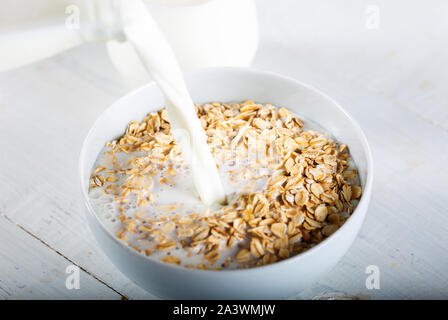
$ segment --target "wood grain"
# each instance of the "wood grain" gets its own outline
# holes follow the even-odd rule
[[[0,241],[0,299],[120,299],[121,295],[83,270],[80,271],[79,289],[67,289],[66,280],[69,275],[66,271],[66,267],[77,264],[67,259],[61,254],[50,248],[35,237],[14,224],[3,216],[0,216],[0,232],[3,240],[7,239],[9,241]]]

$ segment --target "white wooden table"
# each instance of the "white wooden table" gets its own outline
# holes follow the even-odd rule
[[[317,3],[292,0],[271,1],[258,0],[262,42],[252,66],[291,76],[315,86],[336,99],[356,118],[364,129],[373,150],[375,173],[372,201],[365,224],[351,249],[330,274],[297,297],[336,296],[343,294],[371,299],[448,298],[448,89],[448,44],[448,3],[444,1],[321,1]],[[107,58],[105,48],[100,44],[89,44],[32,65],[0,74],[0,299],[78,299],[82,298],[117,299],[148,299],[153,297],[130,281],[113,266],[96,243],[86,224],[78,183],[77,161],[82,142],[89,128],[101,111],[127,91]],[[66,269],[70,264],[81,267],[80,290],[66,290]],[[365,285],[367,265],[376,265],[380,270],[380,290],[368,290]],[[379,25],[371,25],[371,10],[379,9],[380,16]]]

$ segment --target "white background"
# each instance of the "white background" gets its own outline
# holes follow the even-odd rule
[[[372,202],[364,225],[353,246],[331,273],[308,290],[300,294],[297,298],[330,297],[345,295],[371,299],[448,298],[448,95],[447,84],[448,44],[448,1],[376,1],[342,0],[336,1],[258,0],[261,43],[252,67],[288,75],[308,83],[327,93],[343,105],[363,127],[373,151],[375,172]],[[123,296],[132,299],[152,298],[149,294],[132,283],[110,263],[94,240],[86,224],[78,185],[77,164],[81,144],[89,128],[100,112],[127,91],[109,61],[104,46],[100,44],[88,44],[44,61],[0,74],[0,299],[56,298],[61,299],[92,298],[119,299]],[[81,266],[81,287],[78,291],[65,289],[66,267],[71,264]],[[365,284],[365,267],[376,264],[380,270],[380,290],[367,290]],[[379,29],[366,28],[368,5],[376,5],[380,11]]]

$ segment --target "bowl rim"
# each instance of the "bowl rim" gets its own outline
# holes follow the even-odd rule
[[[193,78],[198,75],[205,73],[217,72],[232,73],[247,73],[257,76],[270,78],[277,80],[288,81],[305,88],[321,96],[329,101],[342,113],[346,116],[353,126],[360,141],[367,159],[366,170],[366,179],[364,189],[358,204],[355,209],[345,223],[330,236],[311,248],[304,252],[291,257],[271,264],[245,269],[223,269],[219,270],[209,269],[192,269],[182,266],[174,265],[162,262],[137,252],[114,236],[101,222],[96,214],[94,209],[89,201],[87,189],[83,179],[84,165],[84,159],[86,156],[87,143],[92,135],[94,130],[103,116],[114,106],[118,103],[150,87],[157,86],[154,80],[148,83],[135,89],[121,97],[106,108],[101,113],[90,128],[83,142],[78,162],[80,185],[84,203],[87,208],[88,214],[94,218],[95,223],[99,225],[103,232],[116,243],[132,255],[139,259],[145,259],[149,263],[153,263],[168,269],[190,273],[195,273],[234,274],[241,273],[248,274],[271,270],[279,267],[297,263],[309,256],[326,247],[336,239],[336,235],[340,235],[354,223],[352,217],[359,211],[358,208],[365,206],[367,211],[370,199],[373,181],[373,159],[370,146],[364,133],[359,125],[349,113],[344,109],[332,98],[315,87],[290,77],[271,72],[248,67],[209,67],[194,70],[186,71],[185,76]]]

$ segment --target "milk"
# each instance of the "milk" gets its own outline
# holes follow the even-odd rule
[[[224,208],[231,207],[242,193],[262,192],[266,185],[271,172],[268,168],[252,176],[235,180],[233,172],[239,172],[245,169],[249,163],[249,158],[236,160],[232,159],[218,161],[220,165],[219,174],[225,191],[228,196],[229,203],[224,206],[216,203],[209,207],[199,200],[193,180],[192,172],[187,164],[175,164],[178,175],[174,178],[163,172],[159,172],[152,177],[154,182],[151,191],[154,196],[154,201],[144,206],[137,206],[137,195],[130,194],[126,197],[129,201],[124,204],[116,201],[113,195],[105,194],[101,188],[90,189],[89,196],[94,210],[104,226],[115,236],[123,226],[119,218],[122,213],[128,217],[134,217],[138,214],[143,215],[147,218],[157,220],[162,216],[168,219],[178,216],[188,218],[190,214],[195,213],[199,216],[208,216]],[[157,250],[152,250],[157,243],[153,240],[141,238],[138,233],[128,235],[127,244],[132,248],[136,248],[144,254],[145,250],[151,250],[150,259],[159,260],[166,255],[167,251]],[[181,248],[170,249],[170,254],[181,259],[181,266],[197,266],[205,262],[202,254],[196,254],[196,250],[186,250]],[[141,154],[136,152],[128,154],[122,153],[117,157],[117,165],[124,168],[128,167],[128,160]],[[234,256],[239,249],[235,246],[223,252],[214,265],[221,266],[228,257]],[[106,154],[111,149],[106,147],[101,152],[94,166],[105,165],[108,161]],[[173,181],[172,185],[160,184],[160,179],[165,177]],[[239,266],[235,263],[231,263],[226,268],[232,269]],[[170,234],[177,242],[176,232]],[[118,181],[118,186],[125,181],[123,180]]]

